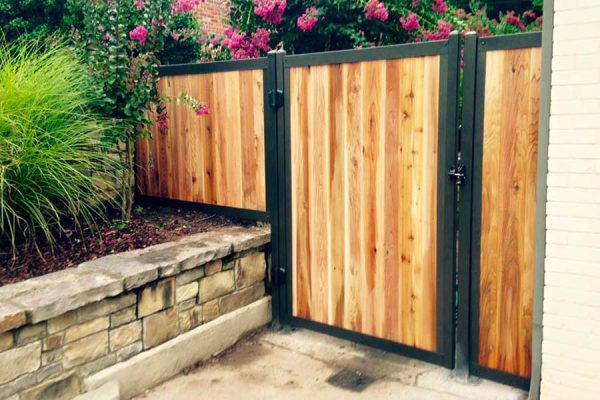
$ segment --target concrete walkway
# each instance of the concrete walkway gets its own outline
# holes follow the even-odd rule
[[[290,333],[265,331],[243,341],[225,354],[213,359],[184,375],[180,375],[138,397],[137,400],[209,400],[257,400],[278,399],[293,400],[358,399],[371,400],[388,399],[411,400],[523,400],[527,397],[526,393],[510,387],[483,380],[467,384],[451,379],[449,370],[430,364],[387,353],[307,330],[297,330]]]

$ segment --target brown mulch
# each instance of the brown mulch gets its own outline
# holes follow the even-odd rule
[[[67,233],[57,240],[53,248],[42,241],[35,246],[21,246],[15,255],[8,243],[0,246],[0,286],[76,266],[85,261],[106,255],[145,247],[173,240],[188,235],[212,230],[219,227],[243,223],[241,221],[196,211],[172,209],[160,207],[141,207],[137,206],[131,220],[126,224],[120,222],[119,214],[115,211],[109,213],[108,221],[100,222],[96,230],[85,229],[81,231],[73,227],[67,229]]]

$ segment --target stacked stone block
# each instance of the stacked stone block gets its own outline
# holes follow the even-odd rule
[[[70,271],[75,277],[66,278],[65,271],[59,272],[56,280],[51,279],[53,274],[0,288],[0,399],[18,400],[64,398],[72,398],[85,391],[83,378],[161,344],[206,322],[251,303],[265,296],[266,263],[269,235],[268,228],[232,228],[221,232],[196,235],[181,241],[95,260]],[[96,279],[101,289],[88,282],[81,282],[91,293],[91,301],[86,302],[84,291],[75,296],[68,290],[80,280],[86,280],[86,272],[95,277],[105,274],[104,279]],[[106,284],[111,278],[121,282],[121,292],[115,295],[114,284]],[[28,299],[27,304],[37,304],[31,309],[17,301],[15,297]],[[46,300],[36,297],[51,294]],[[61,302],[61,291],[66,300]],[[102,289],[106,295],[102,299]]]

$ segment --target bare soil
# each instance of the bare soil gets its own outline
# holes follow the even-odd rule
[[[87,228],[82,231],[73,226],[66,229],[66,233],[61,236],[52,247],[40,239],[36,246],[21,244],[15,255],[9,244],[0,245],[0,286],[24,280],[56,271],[77,266],[84,261],[115,253],[142,248],[177,239],[187,235],[213,230],[217,228],[235,224],[245,224],[242,221],[196,211],[147,206],[143,207],[137,206],[131,220],[124,224],[116,211],[110,211],[107,220],[99,222],[96,230]]]

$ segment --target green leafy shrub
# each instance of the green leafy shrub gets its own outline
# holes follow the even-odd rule
[[[94,102],[92,86],[86,69],[68,48],[56,43],[26,42],[22,40],[7,44],[0,40],[0,241],[11,241],[14,248],[19,240],[33,240],[40,236],[52,243],[61,231],[61,222],[71,218],[77,226],[93,226],[94,218],[102,218],[103,209],[114,193],[112,186],[114,169],[117,165],[106,152],[99,150],[99,137],[115,127],[110,121],[90,112],[90,107]]]
[[[37,37],[51,35],[57,32],[68,32],[73,25],[77,26],[81,18],[81,0],[0,0],[0,26],[3,30],[6,41],[15,40],[26,35]]]
[[[120,12],[124,15],[119,15],[120,19],[130,19],[132,14],[143,14],[155,18],[164,17],[160,24],[167,24],[168,35],[161,39],[161,48],[156,48],[158,58],[162,64],[188,63],[195,62],[201,58],[205,58],[203,48],[208,41],[208,37],[203,33],[199,19],[192,13],[179,13],[170,16],[169,8],[182,0],[56,0],[0,0],[0,27],[6,40],[10,42],[24,36],[36,38],[51,36],[59,34],[69,38],[73,35],[77,38],[78,31],[86,28],[86,16],[90,9],[99,9],[105,12],[109,8],[121,7]],[[199,5],[200,1],[188,0],[183,0],[183,3]],[[159,10],[161,15],[151,14]]]

